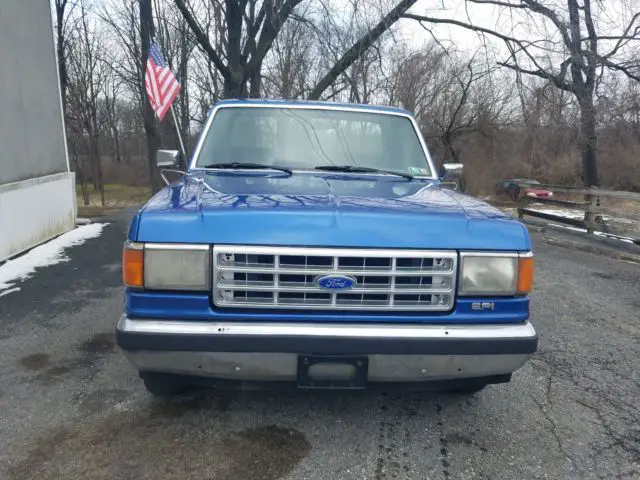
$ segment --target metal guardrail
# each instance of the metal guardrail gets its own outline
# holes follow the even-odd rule
[[[532,188],[552,191],[554,198],[531,197],[521,193],[518,198],[518,216],[521,220],[526,215],[586,230],[588,233],[601,232],[609,236],[623,238],[640,245],[640,193],[571,186],[517,182],[518,186],[523,192],[525,188]],[[547,211],[538,211],[533,204],[540,204],[568,208],[575,212],[583,212],[578,218],[573,218]],[[566,198],[557,198],[558,194]]]

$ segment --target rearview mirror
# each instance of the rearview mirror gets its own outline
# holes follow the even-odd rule
[[[156,163],[157,167],[164,168],[178,168],[180,161],[180,152],[177,150],[158,150],[156,154]]]

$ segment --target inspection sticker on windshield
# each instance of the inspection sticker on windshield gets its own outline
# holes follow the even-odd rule
[[[424,168],[414,167],[409,167],[409,173],[412,175],[428,175],[428,170]]]

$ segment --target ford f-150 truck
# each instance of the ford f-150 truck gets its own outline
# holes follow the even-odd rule
[[[150,199],[133,218],[123,252],[124,312],[116,327],[117,342],[153,395],[171,394],[193,386],[287,385],[299,388],[364,388],[375,385],[424,387],[472,393],[489,384],[507,382],[537,349],[537,335],[529,320],[529,295],[533,281],[532,245],[526,228],[507,214],[451,187],[453,169],[445,167],[439,176],[414,117],[403,109],[349,104],[231,99],[215,104],[183,174]],[[177,168],[178,151],[158,151],[158,165]]]

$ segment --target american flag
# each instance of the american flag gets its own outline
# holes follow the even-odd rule
[[[161,121],[180,90],[180,85],[163,57],[157,45],[152,40],[150,47],[145,76],[145,85],[152,107]]]

